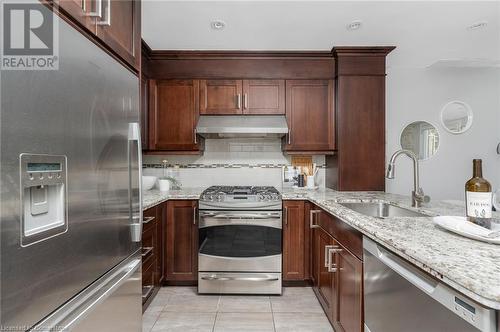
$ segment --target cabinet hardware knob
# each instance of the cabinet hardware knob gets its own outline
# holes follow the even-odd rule
[[[286,207],[284,208],[285,216],[284,214],[285,225],[288,226],[288,207]]]
[[[96,10],[95,11],[91,11],[85,16],[94,17],[98,17],[102,19],[102,0],[96,0],[96,5],[95,5]],[[85,0],[82,1],[85,2]]]
[[[310,210],[310,227],[311,229],[315,228],[319,228],[320,226],[315,224],[314,221],[315,215],[321,212],[321,210]]]
[[[241,109],[241,94],[238,93],[237,96],[237,109]]]

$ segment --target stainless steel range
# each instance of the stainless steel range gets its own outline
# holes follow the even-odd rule
[[[227,186],[212,186],[202,193],[199,203],[199,254],[198,293],[205,293],[274,294],[281,294],[282,250],[282,201],[280,193],[273,187]]]

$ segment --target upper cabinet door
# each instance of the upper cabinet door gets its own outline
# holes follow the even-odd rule
[[[243,80],[243,114],[262,115],[271,114],[269,115],[285,114],[285,80]]]
[[[96,2],[92,0],[58,0],[59,9],[65,12],[66,15],[71,17],[82,26],[88,30],[95,35],[96,29],[96,19],[92,16],[95,9],[94,7]]]
[[[198,119],[198,104],[199,84],[199,80],[150,80],[149,89],[150,102],[149,113],[149,150],[176,151],[198,151],[199,147],[195,131],[195,127]]]
[[[200,114],[205,115],[227,115],[242,114],[242,80],[200,80]]]
[[[148,132],[149,124],[148,126],[149,119],[148,114],[149,102],[148,85],[148,81],[146,77],[142,75],[141,79],[140,92],[140,102],[141,100],[140,108],[140,112],[141,134],[141,139],[142,149],[147,150],[149,145],[148,143],[149,137]]]
[[[97,17],[97,36],[119,56],[125,60],[130,65],[138,70],[140,66],[140,42],[141,44],[140,27],[141,23],[140,18],[140,0],[102,0],[102,10],[101,17]]]
[[[332,80],[286,80],[286,115],[289,128],[289,133],[285,139],[283,146],[283,150],[292,152],[296,151],[319,152],[332,152],[335,148],[335,143],[334,139],[335,135],[334,96],[334,85]]]

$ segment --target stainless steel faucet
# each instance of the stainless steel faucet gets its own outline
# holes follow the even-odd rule
[[[418,158],[413,152],[409,150],[402,149],[395,152],[392,156],[388,165],[386,176],[389,179],[394,179],[395,166],[395,162],[398,156],[402,155],[402,154],[406,155],[413,160],[414,172],[414,188],[412,192],[412,207],[420,207],[423,203],[427,203],[430,201],[430,197],[424,194],[423,190],[419,185],[419,167]]]

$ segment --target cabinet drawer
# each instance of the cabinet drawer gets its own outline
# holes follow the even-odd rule
[[[317,222],[321,228],[325,230],[338,241],[341,245],[347,249],[360,259],[363,260],[362,239],[362,234],[358,231],[344,222],[340,219],[333,216],[324,210]]]
[[[142,278],[142,299],[143,303],[146,302],[153,292],[154,288],[154,275],[155,267],[154,260],[149,260],[145,265],[143,261]]]
[[[153,207],[148,209],[143,212],[143,232],[151,228],[155,228],[153,226],[156,224],[157,220],[157,207]]]
[[[155,257],[157,248],[156,247],[156,238],[155,229],[154,227],[150,227],[150,228],[143,230],[142,239],[142,258],[144,263],[147,262]]]

